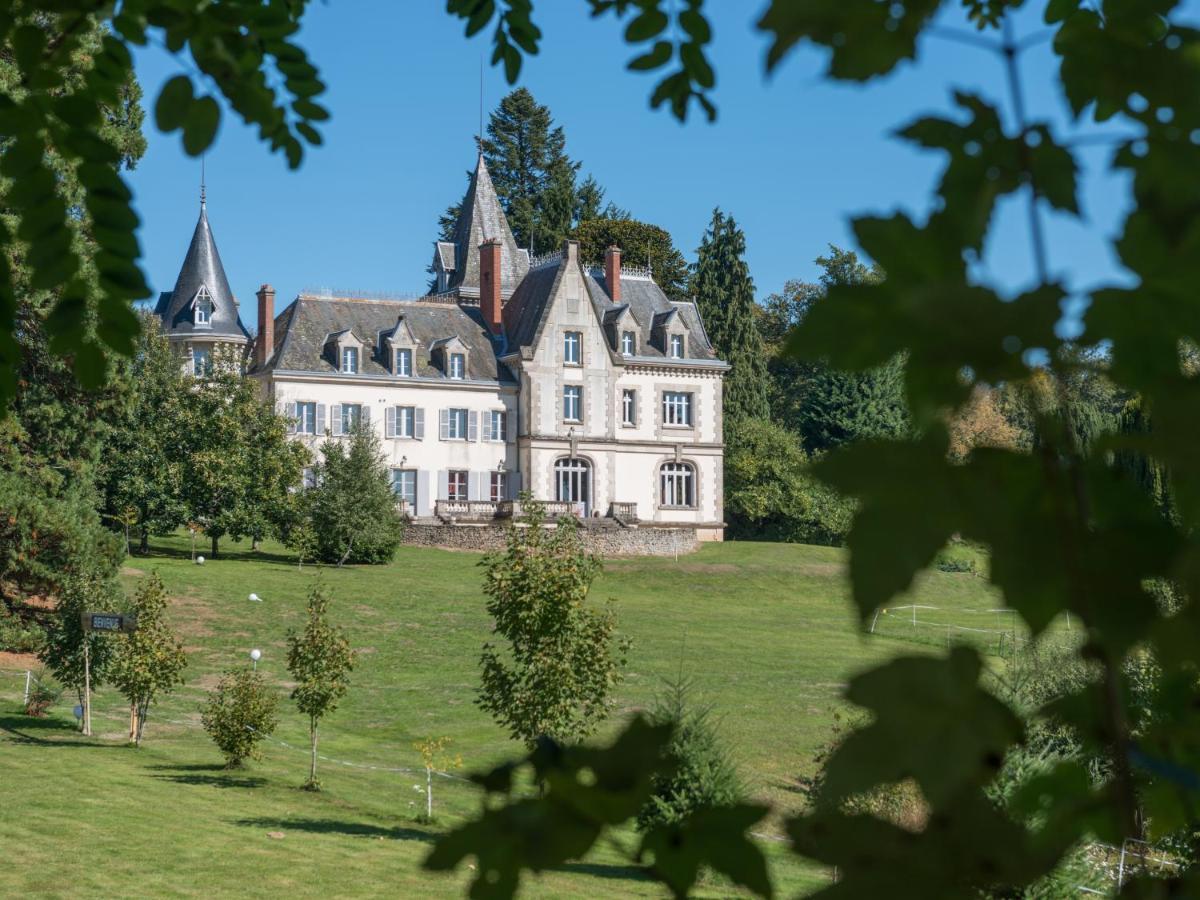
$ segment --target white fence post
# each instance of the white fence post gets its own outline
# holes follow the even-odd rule
[[[23,705],[28,706],[31,687],[31,671],[27,669],[26,675],[24,692]]]

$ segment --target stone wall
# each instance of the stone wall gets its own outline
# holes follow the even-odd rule
[[[601,556],[668,556],[693,552],[697,547],[699,541],[696,528],[683,527],[675,528],[648,527],[630,528],[611,527],[599,528],[585,527],[581,531],[585,545],[589,551]],[[502,549],[505,544],[505,525],[454,525],[419,523],[410,523],[405,527],[403,543],[410,545],[438,547],[457,550],[488,551]]]

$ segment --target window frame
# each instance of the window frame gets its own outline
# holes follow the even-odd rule
[[[447,409],[447,440],[458,440],[467,441],[469,438],[469,410],[466,408],[457,408],[451,407]],[[455,434],[455,424],[459,419],[457,414],[461,414],[461,419],[462,429],[460,434]]]
[[[394,495],[398,501],[408,501],[412,510],[415,511],[417,504],[418,482],[418,470],[405,468],[391,467],[391,483]],[[412,497],[410,501],[397,487],[401,484],[401,480],[396,476],[407,476],[411,476],[411,489]]]
[[[670,428],[694,428],[694,393],[686,391],[662,390],[661,408],[662,426]],[[683,414],[682,421],[678,418],[681,410]]]
[[[295,401],[295,434],[317,435],[317,405],[316,401]],[[311,430],[305,428],[305,411],[311,410]]]
[[[469,498],[469,470],[447,470],[447,496],[446,498],[448,502],[468,502]],[[461,496],[454,496],[458,491],[461,487]],[[455,484],[461,476],[461,485]]]
[[[352,434],[354,430],[363,420],[363,403],[340,403],[341,415],[342,436],[348,436]],[[353,411],[354,415],[350,415]]]
[[[673,359],[682,359],[686,357],[686,342],[683,334],[669,334],[668,341],[669,357]]]
[[[636,355],[636,337],[633,331],[623,330],[620,336],[620,351],[623,356],[632,356]],[[628,349],[625,348],[628,342]]]
[[[576,384],[564,384],[562,395],[562,421],[572,423],[583,423],[583,386]],[[573,397],[574,416],[568,414],[568,397]]]
[[[394,439],[415,439],[416,410],[416,406],[396,406],[394,416]],[[404,419],[405,413],[408,413],[408,433],[405,433],[402,425]]]
[[[507,410],[489,410],[488,414],[490,421],[490,441],[502,443],[507,441]],[[498,422],[501,428],[496,428]]]
[[[662,462],[659,467],[659,507],[663,509],[698,509],[698,474],[694,464],[687,461],[671,461]],[[683,491],[685,503],[667,502],[669,494],[677,500],[679,490]]]
[[[583,333],[578,331],[563,331],[563,359],[564,365],[577,366],[582,366],[583,342]]]
[[[193,346],[192,351],[192,375],[197,378],[204,377],[210,377],[213,373],[213,367],[212,350],[210,347],[198,346]],[[204,360],[204,366],[198,365],[199,358]]]
[[[504,502],[507,498],[507,473],[502,471],[491,471],[489,479],[489,498],[490,502]]]
[[[465,380],[466,376],[466,354],[459,352],[450,352],[448,355],[448,377],[454,380]]]
[[[404,347],[393,349],[393,373],[398,377],[412,377],[415,358],[412,348]],[[407,359],[407,371],[401,364],[401,359]]]
[[[352,346],[342,346],[340,353],[340,368],[339,370],[341,374],[359,374],[360,364],[360,351],[358,347]],[[352,360],[352,366],[348,368],[348,362]]]
[[[621,421],[622,427],[637,427],[637,390],[633,389],[623,388],[621,398]]]

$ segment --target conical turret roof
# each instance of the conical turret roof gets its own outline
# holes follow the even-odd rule
[[[454,236],[456,269],[447,287],[478,291],[480,282],[478,248],[487,239],[499,239],[502,245],[501,262],[501,290],[510,293],[529,271],[529,255],[519,248],[511,230],[489,174],[484,157],[480,154],[466,194],[463,200]]]
[[[205,205],[202,201],[200,215],[172,293],[161,295],[157,310],[162,320],[164,332],[172,336],[209,336],[248,340],[249,335],[240,319],[238,306],[228,282],[208,219]],[[212,312],[207,323],[196,324],[195,303],[205,296],[212,305]]]

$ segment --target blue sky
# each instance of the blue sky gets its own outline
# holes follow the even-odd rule
[[[766,39],[752,28],[763,3],[711,0],[719,119],[711,125],[695,114],[684,125],[647,105],[654,79],[624,70],[629,56],[615,19],[590,20],[584,0],[542,0],[536,5],[544,49],[524,66],[520,82],[550,107],[567,134],[568,152],[608,190],[608,199],[667,229],[690,259],[715,205],[734,215],[746,232],[748,258],[760,301],[791,278],[812,279],[818,273],[813,261],[832,242],[853,246],[848,219],[857,214],[903,209],[922,215],[941,162],[888,136],[918,114],[949,111],[951,88],[967,88],[1006,104],[1004,75],[998,56],[944,39],[925,38],[918,61],[864,88],[825,82],[823,51],[803,46],[768,80],[762,71]],[[278,309],[304,288],[323,287],[393,292],[422,290],[439,213],[462,194],[478,128],[480,58],[491,49],[485,35],[469,40],[441,3],[356,2],[311,5],[301,40],[322,72],[333,117],[323,130],[326,142],[292,172],[229,113],[206,161],[210,218],[226,269],[248,325],[253,329],[253,293],[264,280],[278,288]],[[147,114],[148,151],[131,178],[142,223],[140,237],[152,288],[170,291],[197,217],[200,163],[184,155],[178,135],[160,135]],[[1078,290],[1123,277],[1104,240],[1120,226],[1127,186],[1107,169],[1109,150],[1095,147],[1084,154],[1083,222],[1049,216],[1050,267]],[[1002,207],[979,274],[1014,291],[1028,281],[1032,270],[1023,210],[1010,203]],[[1025,56],[1023,72],[1032,117],[1051,119],[1066,136],[1097,130],[1072,125],[1055,84],[1053,58],[1044,42]],[[162,49],[148,48],[136,57],[149,111],[164,80],[186,68]],[[487,66],[484,76],[484,106],[490,110],[508,88],[500,72]],[[1031,35],[1041,26],[1033,14],[1025,16],[1020,31]],[[1200,0],[1187,0],[1188,18],[1195,22]],[[962,20],[953,2],[946,24]]]

